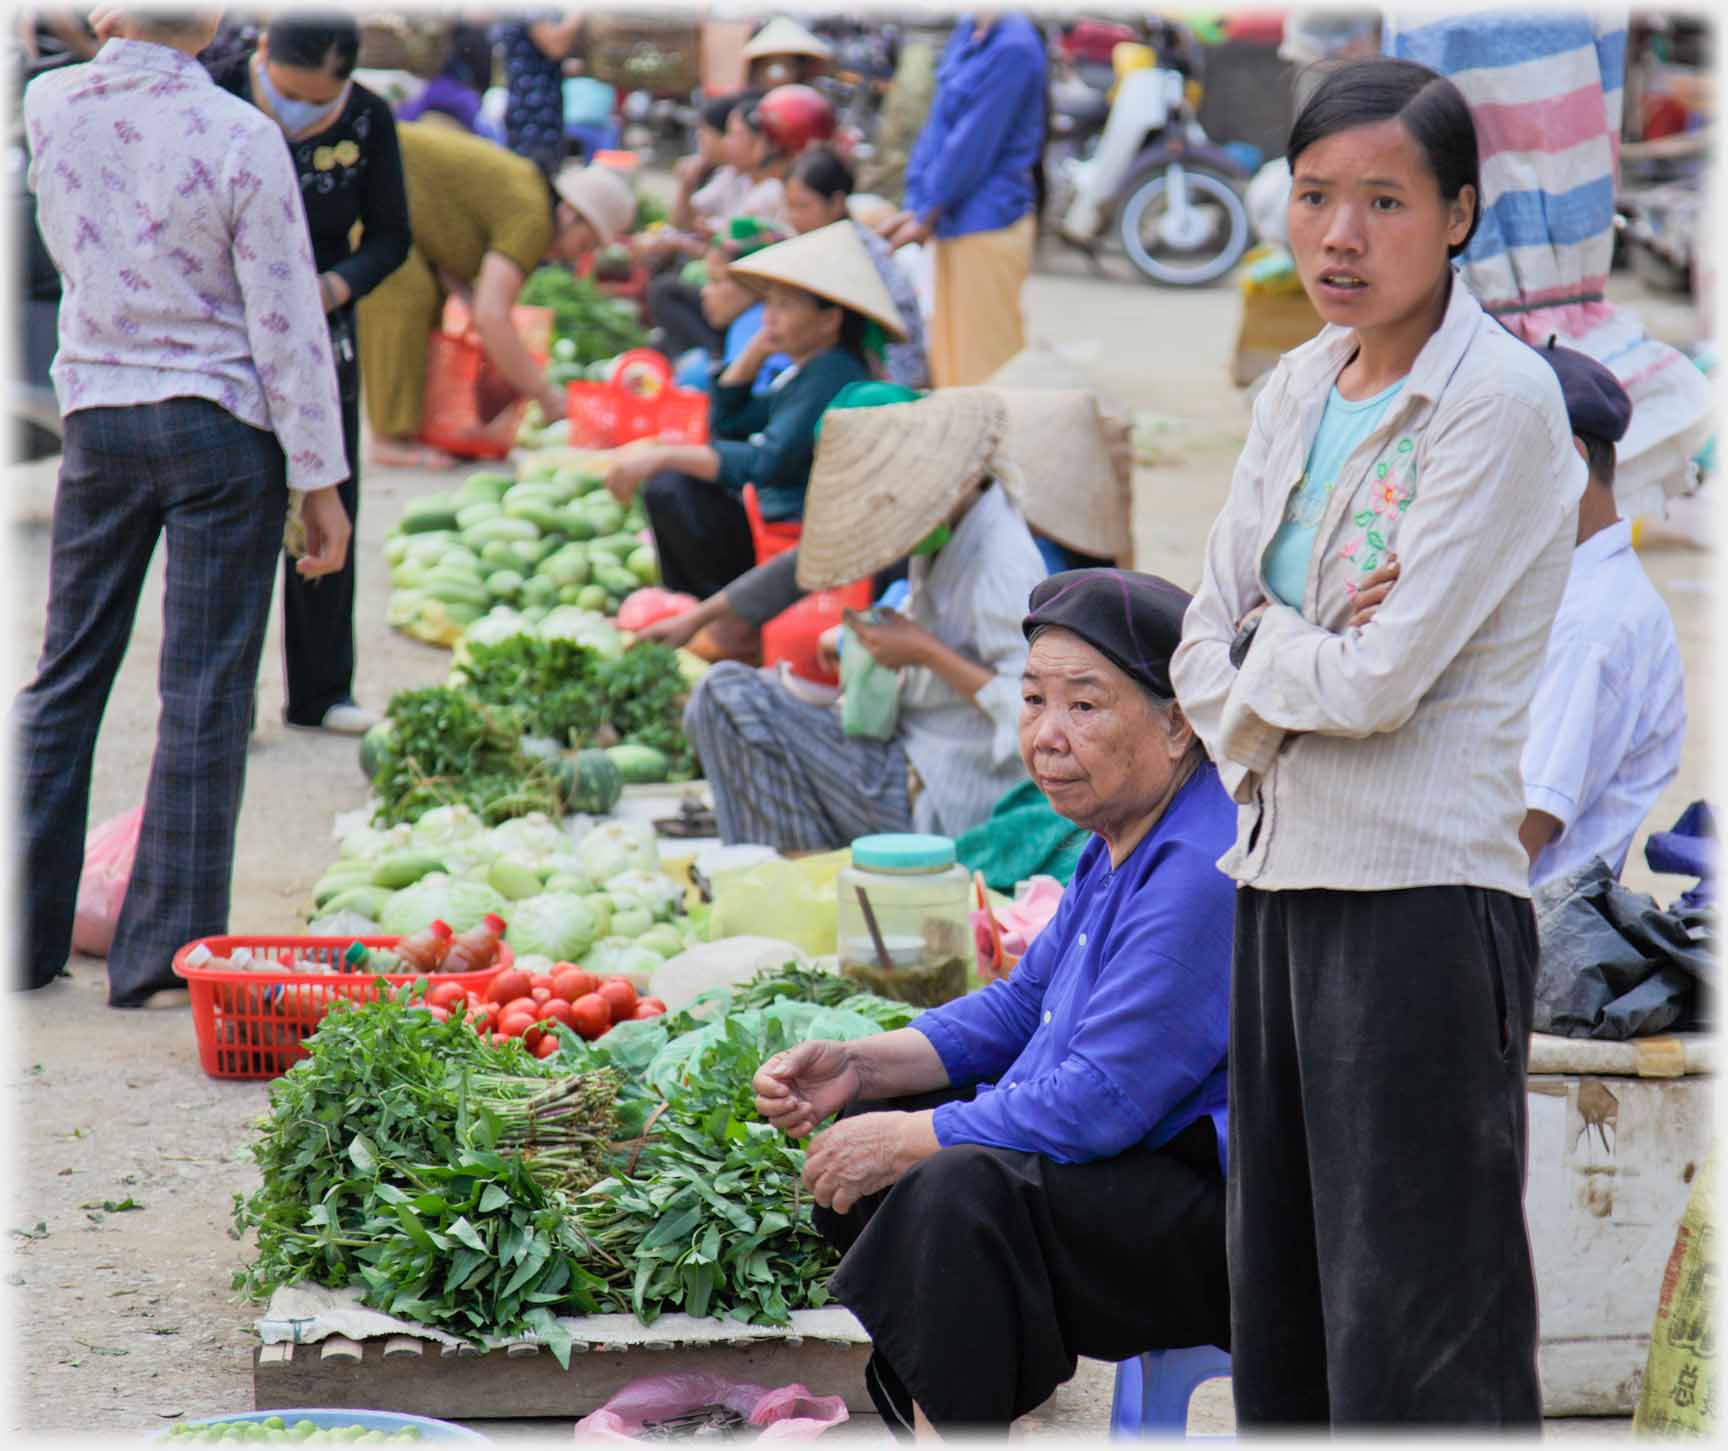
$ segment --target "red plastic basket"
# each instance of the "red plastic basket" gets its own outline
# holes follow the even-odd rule
[[[335,966],[355,940],[370,948],[395,949],[400,937],[227,936],[200,938],[182,947],[173,960],[173,971],[188,983],[201,1066],[209,1076],[221,1079],[266,1079],[278,1076],[307,1054],[302,1040],[314,1033],[322,1016],[338,998],[365,1003],[377,997],[376,973],[363,972],[324,974],[213,969],[188,965],[188,957],[200,944],[216,957],[227,957],[240,948],[250,949],[255,957],[291,955]],[[477,992],[514,961],[509,945],[501,943],[498,964],[484,972],[429,975],[432,986],[454,982]],[[392,986],[415,982],[420,974],[387,974]]]
[[[663,356],[649,349],[635,349],[616,359],[611,380],[603,382],[577,381],[566,384],[570,446],[608,450],[641,438],[660,437],[687,444],[706,444],[709,436],[709,396],[705,390],[679,388],[672,383],[670,365]]]
[[[481,384],[488,360],[479,344],[439,331],[429,337],[427,372],[423,396],[421,441],[457,457],[486,460],[504,459],[509,454],[527,406],[526,398],[507,405],[501,416],[485,420],[481,413]]]

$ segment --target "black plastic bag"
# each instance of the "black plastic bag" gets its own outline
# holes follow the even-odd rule
[[[1583,869],[1537,888],[1533,898],[1541,947],[1535,993],[1534,1030],[1558,1036],[1618,1040],[1704,1026],[1704,997],[1713,975],[1714,912],[1708,906],[1662,908],[1647,894],[1634,892],[1619,884],[1600,858]]]

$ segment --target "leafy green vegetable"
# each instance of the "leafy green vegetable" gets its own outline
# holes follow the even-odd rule
[[[591,739],[605,721],[606,697],[600,677],[603,660],[596,650],[568,639],[542,639],[520,633],[493,644],[471,642],[462,672],[473,695],[484,704],[508,705],[518,702],[525,713],[527,726],[533,732],[572,746]]]
[[[690,780],[696,772],[696,756],[682,729],[682,714],[690,689],[680,670],[676,649],[658,642],[642,641],[633,645],[620,659],[609,663],[601,677],[606,693],[609,720],[623,743],[649,746],[663,753],[671,763],[670,780]]]
[[[574,362],[584,364],[596,362],[644,345],[647,339],[634,305],[608,297],[590,280],[576,277],[562,266],[543,266],[530,275],[519,296],[520,305],[551,308],[553,315],[553,338],[571,340],[575,345]]]
[[[561,816],[561,800],[556,774],[547,762],[529,757],[522,749],[523,711],[517,706],[481,704],[462,691],[445,686],[395,694],[387,710],[392,729],[383,748],[373,785],[380,802],[375,825],[417,820],[427,809],[465,803],[490,824],[535,811]]]
[[[602,1070],[554,1084],[550,1065],[537,1061],[516,1040],[494,1050],[457,1013],[447,1023],[383,997],[375,1002],[332,1009],[306,1044],[311,1053],[272,1086],[271,1108],[252,1151],[263,1182],[250,1197],[234,1197],[234,1231],[257,1231],[257,1258],[235,1274],[233,1288],[263,1300],[278,1286],[303,1282],[358,1289],[367,1305],[477,1341],[482,1335],[537,1332],[567,1367],[571,1339],[553,1317],[594,1311],[601,1283],[586,1267],[587,1248],[571,1223],[568,1194],[596,1181],[616,1131],[617,1073]]]

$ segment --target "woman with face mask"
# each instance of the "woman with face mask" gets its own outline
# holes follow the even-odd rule
[[[282,131],[297,173],[319,277],[319,295],[330,325],[339,386],[349,479],[339,487],[350,520],[357,516],[359,472],[359,365],[353,305],[398,268],[408,254],[411,239],[403,170],[394,122],[387,103],[351,79],[359,51],[359,28],[348,16],[289,13],[274,19],[252,55],[238,58],[213,73],[217,84],[273,119]],[[355,550],[339,574],[312,582],[298,575],[289,561],[284,570],[285,721],[291,726],[359,735],[377,719],[353,701]],[[350,244],[357,223],[363,231],[359,246]]]

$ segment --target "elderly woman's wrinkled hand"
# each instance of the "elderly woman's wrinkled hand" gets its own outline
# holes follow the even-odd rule
[[[920,1127],[933,1145],[933,1134],[928,1128],[929,1115],[890,1111],[860,1114],[843,1120],[813,1138],[806,1153],[803,1181],[819,1205],[845,1215],[860,1199],[892,1186],[911,1165],[927,1155],[916,1148]]]
[[[763,1063],[752,1083],[757,1110],[767,1122],[791,1138],[802,1138],[813,1132],[821,1123],[850,1104],[860,1092],[860,1078],[843,1043],[826,1040],[812,1040],[795,1046]]]
[[[849,615],[847,622],[857,640],[881,667],[893,670],[929,664],[931,647],[937,639],[927,630],[892,610],[881,610],[874,613],[874,620],[857,614]]]

